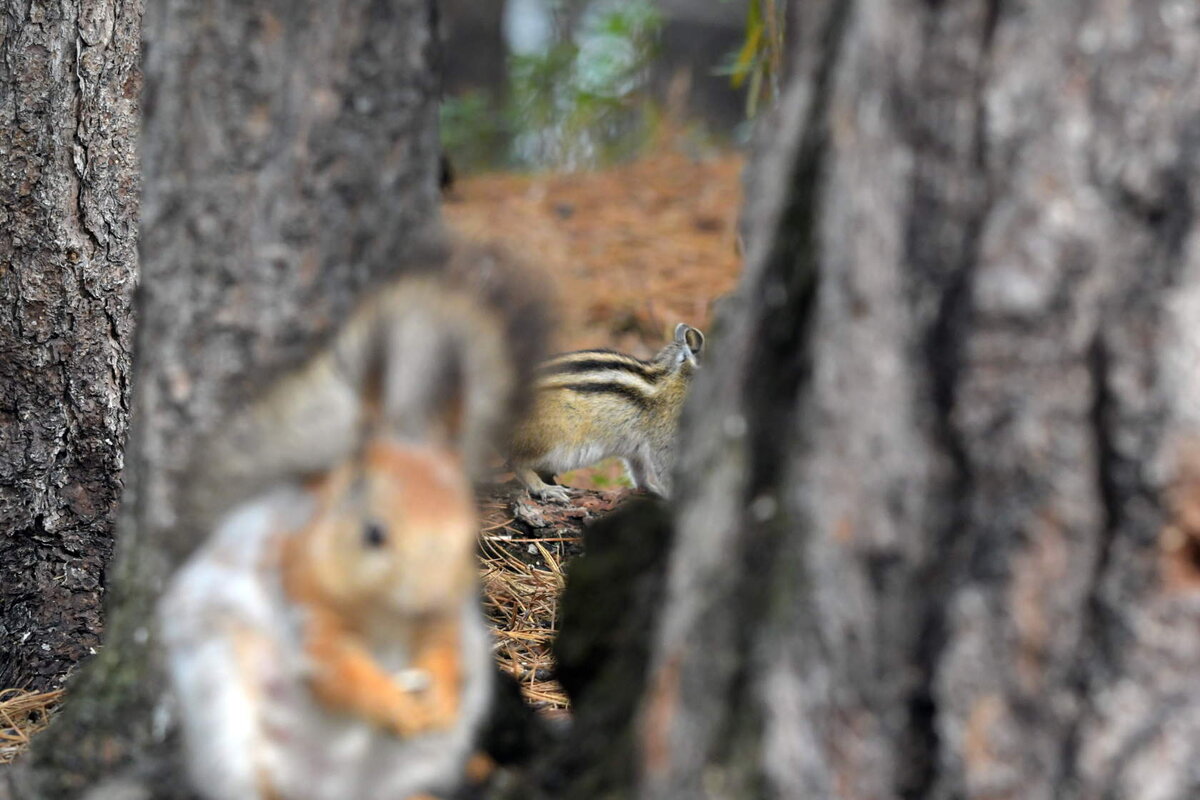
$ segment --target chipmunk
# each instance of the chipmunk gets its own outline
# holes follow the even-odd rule
[[[325,348],[218,432],[199,463],[200,502],[217,504],[192,519],[213,519],[214,532],[172,579],[159,607],[159,629],[182,723],[187,767],[197,793],[209,800],[401,800],[451,791],[461,781],[491,699],[492,649],[478,594],[475,542],[478,526],[471,481],[520,397],[522,343],[515,341],[527,307],[505,308],[488,286],[411,276],[376,294]]]
[[[570,494],[565,487],[546,484],[545,478],[613,456],[622,457],[636,486],[646,488],[666,498],[669,494],[679,417],[705,341],[700,330],[680,322],[675,328],[673,340],[649,361],[608,350],[585,350],[554,356],[540,366],[535,380],[534,412],[515,429],[509,449],[510,461],[517,478],[532,496],[564,502]]]

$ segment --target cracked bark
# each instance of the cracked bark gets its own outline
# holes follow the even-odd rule
[[[112,547],[112,525],[121,488],[122,448],[129,416],[128,387],[132,333],[131,296],[137,272],[136,226],[139,180],[135,148],[141,78],[138,70],[141,3],[137,0],[67,0],[59,3],[13,2],[0,13],[0,687],[52,688],[100,642],[103,573]]]
[[[436,95],[432,65],[432,4],[426,0],[323,2],[172,0],[148,6],[145,18],[142,246],[143,269],[127,477],[117,551],[109,577],[105,646],[71,684],[65,706],[19,770],[9,771],[9,793],[16,797],[188,797],[175,752],[176,730],[172,705],[166,701],[153,624],[154,603],[167,577],[203,537],[183,514],[191,454],[237,408],[279,372],[293,366],[346,314],[365,290],[392,274],[431,266],[431,243],[438,241]]]

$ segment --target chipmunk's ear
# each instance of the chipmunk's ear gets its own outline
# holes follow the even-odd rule
[[[685,345],[691,352],[693,356],[698,356],[702,351],[704,344],[704,337],[701,331],[684,323],[680,323],[675,327],[674,341],[678,344]]]

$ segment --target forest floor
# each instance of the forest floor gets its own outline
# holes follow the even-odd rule
[[[555,350],[609,347],[647,358],[665,343],[677,322],[708,329],[713,301],[734,288],[740,268],[736,237],[742,157],[725,152],[698,159],[670,149],[631,163],[601,171],[565,174],[493,174],[461,179],[448,194],[442,209],[451,228],[473,239],[500,243],[545,274],[557,297],[559,332]],[[553,677],[552,639],[555,634],[558,598],[565,584],[565,565],[579,550],[578,527],[622,500],[624,490],[580,497],[566,508],[547,507],[544,524],[513,504],[510,492],[503,489],[484,497],[481,548],[486,606],[497,633],[496,655],[502,669],[519,681],[531,706],[550,716],[568,714],[568,700]],[[560,477],[561,484],[608,491],[626,485],[621,464],[612,460],[596,468]]]
[[[491,174],[460,178],[445,197],[444,214],[451,228],[474,239],[502,244],[545,275],[557,298],[558,350],[606,346],[647,358],[664,344],[677,321],[707,329],[713,300],[733,289],[741,266],[736,244],[737,215],[741,204],[741,155],[715,152],[697,156],[664,148],[633,163],[594,172],[530,174]],[[544,521],[519,519],[510,497],[503,492],[483,499],[482,572],[488,610],[496,629],[499,666],[519,681],[527,701],[549,716],[567,713],[567,699],[554,679],[550,645],[556,630],[557,603],[565,581],[564,565],[579,551],[578,526],[612,508],[626,493],[620,490],[578,498],[572,506],[549,511]],[[10,760],[25,747],[30,735],[43,727],[62,692],[32,693],[15,690],[0,693],[0,764]],[[615,462],[559,480],[574,486],[612,490],[623,485],[621,465]]]
[[[558,296],[559,348],[613,347],[645,358],[658,349],[678,321],[707,328],[712,300],[732,289],[741,266],[736,244],[737,215],[741,204],[741,155],[717,152],[705,158],[694,158],[671,149],[628,164],[596,172],[528,174],[496,173],[460,179],[447,194],[442,210],[451,228],[478,240],[501,243],[546,275]]]

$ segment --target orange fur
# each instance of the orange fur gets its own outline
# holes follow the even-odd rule
[[[459,627],[456,621],[451,620],[431,625],[419,636],[414,666],[429,676],[430,684],[426,691],[426,699],[430,712],[436,720],[446,719],[453,720],[458,713],[460,701],[461,670],[459,644]]]
[[[490,778],[497,766],[494,760],[485,753],[481,751],[476,751],[470,758],[467,763],[466,770],[467,777],[470,783],[478,785],[482,784]]]
[[[307,612],[304,647],[314,667],[310,684],[317,701],[329,709],[358,716],[405,737],[451,727],[459,712],[462,682],[460,606],[471,591],[473,579],[474,514],[470,494],[455,458],[442,450],[377,441],[364,450],[360,463],[340,468],[312,488],[319,500],[313,522],[284,543],[283,560],[285,592]],[[373,646],[400,643],[411,656],[410,667],[427,680],[417,689],[403,684],[377,661]],[[373,550],[364,547],[358,537],[366,520],[386,530],[386,543]],[[413,590],[397,598],[397,585],[406,583]],[[382,558],[385,569],[360,565]]]
[[[438,661],[447,658],[444,652],[425,653],[420,660],[427,663],[430,685],[421,691],[412,691],[403,686],[389,673],[382,668],[356,635],[346,629],[339,619],[318,608],[313,608],[305,649],[313,660],[315,669],[311,684],[314,695],[320,703],[333,710],[354,714],[405,737],[448,728],[454,723],[458,708],[458,684],[457,651],[450,651],[450,669]]]

